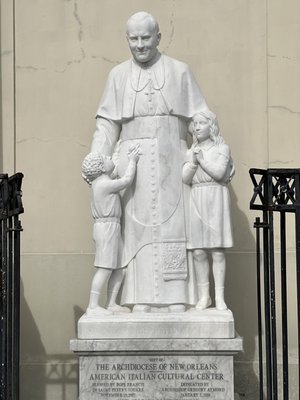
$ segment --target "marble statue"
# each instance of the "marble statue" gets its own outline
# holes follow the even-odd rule
[[[120,191],[129,187],[133,182],[136,172],[136,165],[139,159],[139,145],[129,149],[128,157],[129,163],[125,173],[123,177],[118,179],[112,179],[111,175],[115,167],[111,157],[102,155],[96,152],[91,153],[86,156],[82,165],[82,172],[86,180],[90,183],[92,192],[91,207],[94,220],[93,236],[96,246],[95,260],[94,264],[97,270],[92,281],[89,304],[86,313],[87,316],[109,315],[115,312],[130,312],[130,309],[117,305],[116,300],[123,278],[123,269],[119,268],[120,264],[118,258],[121,239],[121,228],[120,223],[122,211],[119,193]],[[99,307],[99,298],[105,289],[107,284],[107,308]]]
[[[95,265],[97,269],[92,282],[87,312],[78,320],[78,339],[72,341],[71,348],[79,357],[80,400],[137,395],[140,399],[208,397],[212,399],[234,400],[233,373],[233,355],[242,350],[241,339],[236,337],[234,319],[224,300],[224,288],[226,264],[225,249],[233,246],[228,185],[235,171],[229,148],[220,134],[216,116],[209,110],[193,75],[186,64],[160,53],[158,49],[161,37],[158,24],[152,15],[140,11],[128,19],[126,35],[132,58],[114,67],[110,72],[96,116],[96,128],[90,153],[83,163],[83,177],[91,186],[94,223],[94,238],[96,246]],[[209,275],[211,257],[215,289],[215,309],[208,309],[211,304]],[[105,291],[108,298],[103,306]],[[189,387],[191,379],[193,388]]]
[[[211,111],[201,111],[194,115],[190,127],[190,131],[193,136],[193,143],[188,152],[188,160],[183,167],[183,182],[191,187],[189,198],[186,202],[187,248],[192,251],[194,264],[197,280],[199,299],[196,305],[197,310],[203,310],[211,305],[211,298],[209,292],[209,264],[208,255],[211,253],[213,274],[215,286],[215,304],[217,310],[226,310],[227,306],[224,300],[224,286],[226,265],[224,249],[233,246],[231,221],[230,216],[230,200],[227,186],[234,174],[234,165],[230,154],[230,150],[220,134],[216,117]]]
[[[127,267],[122,291],[121,305],[133,307],[133,312],[148,312],[153,307],[168,307],[169,312],[183,312],[188,304],[196,304],[195,296],[190,288],[190,270],[194,266],[187,262],[185,222],[183,195],[182,169],[187,149],[188,123],[196,112],[207,110],[207,106],[196,81],[187,65],[160,53],[158,47],[161,37],[157,21],[149,13],[139,12],[128,19],[126,35],[133,58],[114,67],[110,73],[96,116],[96,131],[93,139],[91,151],[111,156],[117,145],[118,149],[117,166],[118,174],[123,177],[128,165],[128,149],[139,142],[143,156],[140,159],[134,183],[120,196],[123,209],[122,220],[122,231],[123,249],[119,267]]]

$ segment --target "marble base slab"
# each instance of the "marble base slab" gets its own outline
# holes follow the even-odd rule
[[[181,399],[190,400],[194,399],[225,400],[234,400],[233,369],[233,356],[242,349],[242,340],[239,336],[232,339],[158,339],[153,338],[132,340],[128,339],[100,339],[96,340],[86,339],[75,339],[71,341],[71,348],[79,357],[79,386],[80,400],[103,400],[122,399],[145,400],[174,400]]]
[[[178,339],[207,338],[235,338],[235,332],[234,319],[231,310],[219,311],[214,308],[209,308],[202,311],[197,311],[191,310],[184,313],[180,313],[176,314],[160,312],[154,313],[145,313],[115,314],[111,316],[106,316],[94,318],[89,318],[85,314],[78,320],[78,339],[117,339],[126,338],[130,339],[143,338],[166,338],[170,339],[174,338]]]

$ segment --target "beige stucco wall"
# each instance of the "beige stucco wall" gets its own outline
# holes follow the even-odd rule
[[[162,33],[161,51],[190,65],[200,85],[209,106],[218,116],[223,135],[231,147],[237,172],[231,186],[235,246],[228,254],[227,301],[235,316],[237,330],[244,339],[245,352],[238,359],[236,370],[236,388],[241,393],[246,393],[246,399],[257,399],[255,373],[257,357],[255,246],[253,223],[256,214],[248,208],[253,189],[248,174],[249,167],[268,168],[299,167],[300,126],[300,3],[296,0],[188,0],[142,0],[27,0],[21,1],[1,0],[1,91],[2,155],[0,167],[9,174],[18,171],[24,172],[23,197],[25,213],[22,217],[22,313],[21,400],[53,399],[70,400],[76,398],[76,360],[68,350],[69,339],[76,336],[76,321],[86,306],[93,269],[93,248],[88,188],[81,178],[81,161],[89,150],[95,123],[94,116],[108,73],[113,66],[129,57],[124,31],[125,22],[132,13],[144,9],[154,14],[159,21]],[[294,273],[289,272],[290,308],[295,315]],[[289,263],[293,271],[294,260],[293,227],[288,235]],[[291,333],[292,361],[296,353],[295,325],[292,317],[290,323]]]

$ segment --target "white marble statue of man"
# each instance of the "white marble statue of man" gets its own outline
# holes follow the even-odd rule
[[[121,266],[127,266],[127,270],[120,304],[133,306],[133,312],[147,312],[153,307],[167,306],[170,312],[183,312],[187,304],[194,304],[196,299],[191,297],[188,287],[189,274],[186,251],[185,221],[183,199],[182,168],[187,147],[186,142],[189,121],[196,112],[207,109],[206,103],[196,82],[187,65],[160,53],[157,48],[161,38],[158,24],[152,15],[145,12],[138,12],[127,21],[127,39],[133,58],[113,68],[109,75],[105,90],[97,112],[96,129],[91,149],[111,156],[118,141],[119,148],[118,172],[122,177],[128,165],[127,153],[129,148],[139,142],[143,156],[140,160],[135,183],[123,194],[122,201],[123,211],[122,220],[124,248]]]

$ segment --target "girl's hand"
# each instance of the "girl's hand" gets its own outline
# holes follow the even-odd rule
[[[197,153],[196,154],[193,150],[192,156],[192,160],[193,164],[198,164]]]
[[[204,159],[203,155],[202,150],[199,149],[198,153],[197,154],[197,161],[200,162],[204,160]]]

